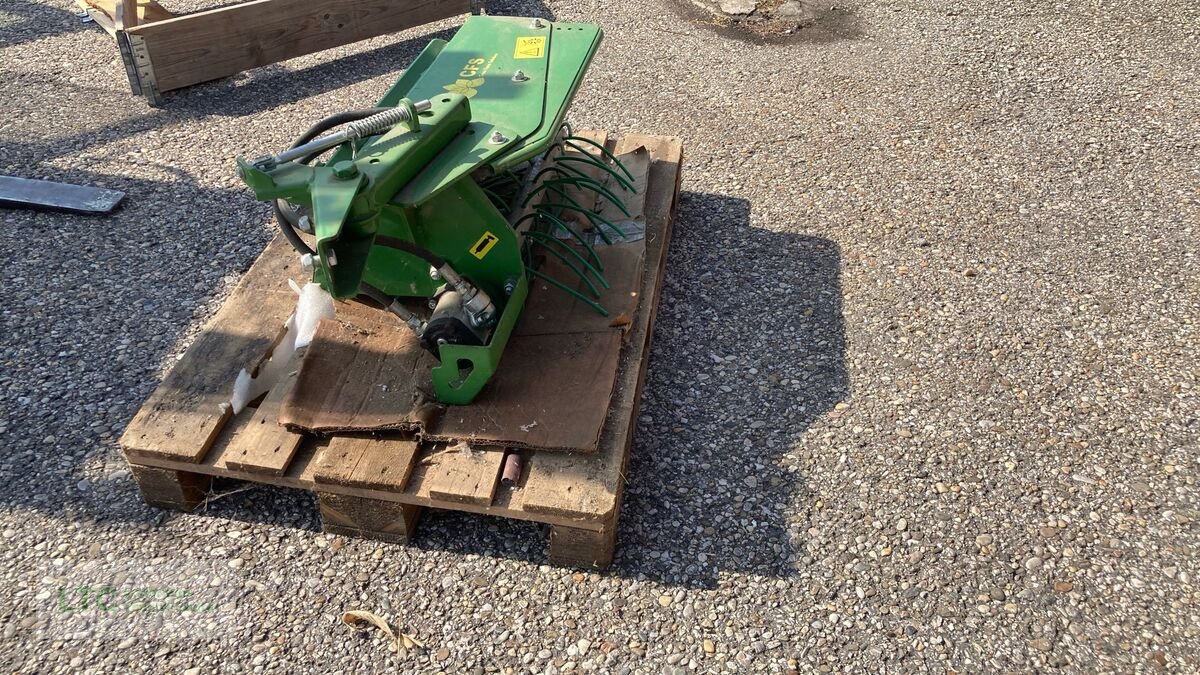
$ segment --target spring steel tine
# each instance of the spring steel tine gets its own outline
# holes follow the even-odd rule
[[[605,233],[596,223],[597,219],[607,225],[617,233],[622,238],[626,238],[625,233],[616,225],[597,213],[584,208],[576,201],[556,186],[551,186],[551,189],[563,198],[567,200],[570,204],[563,204],[559,202],[542,202],[542,205],[560,208],[569,208],[585,215],[593,225],[597,225],[596,230],[600,237],[608,244],[613,244],[612,240]]]
[[[631,181],[635,180],[633,176],[623,164],[603,145],[592,140],[582,137],[571,136],[564,139],[563,143],[585,154],[590,154],[584,149],[575,144],[575,142],[583,142],[600,150],[602,154],[617,166],[628,178]]]
[[[575,175],[590,178],[592,177],[576,168],[561,163],[566,162],[576,162],[586,164],[600,169],[613,177],[625,190],[635,194],[637,193],[636,187],[623,176],[607,164],[598,160],[589,153],[582,153],[582,157],[567,156],[561,153],[553,159],[553,164],[542,170],[553,169],[565,170]],[[551,148],[562,147],[557,142]]]
[[[561,155],[555,159],[555,163],[576,162],[590,165],[601,169],[614,178],[625,190],[636,194],[636,187],[627,179],[609,165],[596,159],[589,154],[585,153],[586,157],[565,156]],[[581,172],[577,172],[581,175],[586,175]]]
[[[517,229],[518,226],[525,221],[531,218],[535,218],[540,217],[541,214],[537,213],[536,208],[535,211],[529,213],[520,218],[512,224],[513,229]]]
[[[558,185],[571,185],[581,189],[585,187],[591,190],[599,196],[612,202],[628,217],[633,217],[619,198],[614,195],[598,181],[589,177],[571,177],[565,178],[546,179],[528,195],[527,200],[543,190]]]
[[[590,271],[599,283],[606,289],[611,287],[609,283],[603,275],[585,258],[576,250],[568,244],[549,234],[542,232],[534,231],[530,231],[525,233],[527,237],[532,237],[540,242],[543,241],[553,242],[569,253],[585,267],[587,271]]]
[[[562,167],[552,164],[541,169],[534,177],[531,183],[535,183],[544,175],[549,172],[553,172],[563,177],[570,177],[574,175],[586,177],[586,175],[581,172],[576,172],[575,174],[567,173]]]
[[[559,281],[531,267],[527,267],[527,272],[531,275],[540,279],[566,292],[590,306],[604,317],[611,316],[605,308],[589,298]]]
[[[592,218],[594,214],[587,210],[581,207],[568,196],[560,192],[561,196],[573,203],[569,204],[558,202],[542,202],[539,206],[550,208],[557,208],[561,214],[562,209],[569,209],[584,214],[595,228],[600,237],[604,240],[606,244],[613,245],[612,241],[595,222]]]
[[[506,201],[496,193],[490,189],[481,185],[480,188],[494,205],[499,209],[505,208],[507,205]]]
[[[602,262],[592,246],[577,232],[556,216],[547,212],[539,210],[539,214],[549,220],[554,224],[561,228],[574,237],[588,252],[595,263],[596,267],[602,272],[604,268]]]
[[[551,254],[559,260],[581,278],[588,286],[593,296],[599,299],[600,295],[599,290],[587,275],[585,271],[577,267],[558,250],[550,247],[544,241],[538,240],[530,240],[528,244],[539,246],[547,252]]]

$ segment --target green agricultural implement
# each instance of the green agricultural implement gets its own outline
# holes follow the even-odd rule
[[[579,197],[586,192],[624,212],[625,208],[612,189],[633,191],[632,175],[607,150],[592,141],[572,135],[563,118],[602,37],[598,26],[509,17],[471,16],[450,41],[433,40],[375,107],[344,112],[322,120],[281,153],[238,162],[239,174],[261,200],[272,202],[280,228],[313,269],[313,280],[337,299],[366,298],[396,315],[441,363],[431,371],[436,395],[443,403],[468,404],[494,374],[535,277],[606,312],[594,299],[607,284],[595,247],[624,237],[619,227]],[[567,280],[553,278],[537,265],[549,255],[583,278],[583,293]]]

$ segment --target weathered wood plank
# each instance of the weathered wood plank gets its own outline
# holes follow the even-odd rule
[[[431,497],[452,502],[471,503],[483,506],[491,504],[497,488],[505,452],[499,448],[475,448],[464,450],[452,448],[441,452],[431,459],[436,463],[432,464],[426,473],[426,485]]]
[[[299,271],[298,260],[283,237],[277,237],[251,267],[225,303],[130,422],[120,441],[126,455],[136,464],[150,458],[196,462],[201,460],[230,416],[229,407],[221,405],[229,400],[236,375],[244,368],[252,371],[270,351],[295,303],[295,295],[287,285],[288,276]]]
[[[304,440],[304,435],[290,431],[279,423],[279,410],[282,402],[295,383],[299,360],[294,353],[289,357],[288,374],[285,380],[276,384],[256,409],[248,426],[232,439],[225,453],[225,464],[232,469],[278,476],[284,473]]]
[[[330,438],[327,445],[319,451],[314,461],[315,465],[312,476],[315,484],[344,485],[352,484],[354,473],[358,464],[374,445],[374,439],[367,437],[343,436],[335,436]]]
[[[419,444],[412,440],[388,438],[373,441],[353,472],[351,479],[347,484],[365,488],[403,492],[412,473],[420,452]]]
[[[255,0],[138,26],[127,32],[144,38],[160,92],[226,76],[252,68],[428,23],[471,11],[469,0],[276,0]]]

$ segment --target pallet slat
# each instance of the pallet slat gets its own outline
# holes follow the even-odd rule
[[[436,455],[436,462],[427,473],[426,484],[431,497],[452,502],[472,503],[483,506],[491,504],[497,488],[504,456],[504,449],[477,449],[469,450],[449,449]]]
[[[282,475],[303,443],[305,436],[290,431],[278,423],[280,405],[296,381],[297,358],[293,355],[288,364],[289,373],[285,381],[278,384],[270,391],[254,413],[245,430],[233,437],[225,456],[226,464],[233,469],[273,475]]]

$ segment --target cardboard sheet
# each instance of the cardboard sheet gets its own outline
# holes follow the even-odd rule
[[[390,313],[355,303],[339,303],[337,320],[322,320],[302,360],[296,384],[280,406],[279,421],[290,429],[317,432],[389,430],[422,431],[424,424],[440,410],[432,393],[430,370],[437,361],[420,346],[414,334]]]

